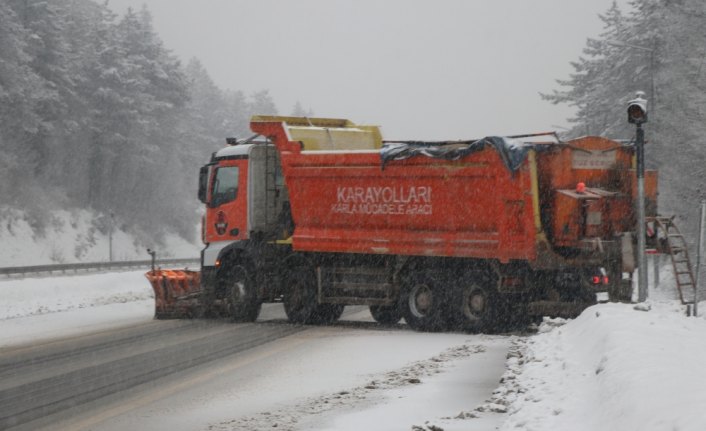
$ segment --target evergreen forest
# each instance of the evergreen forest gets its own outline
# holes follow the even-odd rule
[[[152,25],[152,18],[147,7],[118,16],[104,3],[88,0],[1,0],[0,8],[0,206],[23,209],[36,231],[41,232],[49,221],[47,216],[53,208],[87,208],[99,215],[98,220],[112,214],[124,230],[155,239],[169,229],[194,242],[200,204],[195,198],[198,170],[214,151],[224,146],[226,136],[249,136],[248,120],[252,113],[277,113],[274,104],[267,90],[250,94],[217,88],[200,62],[194,58],[184,65],[164,45]]]

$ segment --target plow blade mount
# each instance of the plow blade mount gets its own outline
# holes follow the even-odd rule
[[[158,269],[147,272],[145,275],[150,282],[154,291],[155,301],[155,318],[160,319],[182,317],[193,317],[198,316],[202,305],[200,299],[201,293],[200,276],[200,272],[187,270],[168,270]]]

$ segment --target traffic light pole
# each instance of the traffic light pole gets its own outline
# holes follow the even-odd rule
[[[644,155],[644,131],[641,124],[636,124],[636,148],[637,170],[637,204],[638,260],[638,302],[643,302],[647,299],[648,293],[647,275],[646,242],[645,198],[644,179],[645,170]]]

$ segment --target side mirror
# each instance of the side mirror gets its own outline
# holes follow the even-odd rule
[[[208,188],[210,167],[208,165],[200,168],[199,177],[199,182],[198,197],[199,201],[205,204],[208,203]]]

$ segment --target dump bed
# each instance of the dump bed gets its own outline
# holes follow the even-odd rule
[[[614,240],[621,232],[633,229],[634,171],[632,167],[632,149],[602,138],[592,138],[563,143],[526,145],[513,166],[508,163],[508,155],[493,145],[475,145],[472,151],[456,153],[456,159],[425,157],[424,145],[418,156],[384,161],[376,144],[364,149],[347,149],[346,137],[356,136],[356,126],[351,124],[330,129],[347,129],[347,133],[337,130],[320,131],[319,138],[326,140],[341,137],[337,144],[321,151],[322,145],[296,139],[287,121],[276,117],[255,117],[251,124],[252,130],[269,138],[279,150],[286,183],[289,190],[292,215],[296,226],[292,240],[294,249],[301,251],[469,257],[496,259],[503,263],[512,260],[535,261],[540,247],[543,251],[549,243],[558,248],[570,248]],[[309,120],[311,129],[328,129],[318,126],[314,120]],[[578,182],[584,182],[586,190],[575,191]],[[650,196],[656,201],[656,186],[651,188]],[[357,129],[362,133],[371,133],[370,127]]]
[[[496,258],[505,261],[512,259],[533,259],[535,253],[531,159],[532,153],[514,173],[507,168],[495,149],[487,148],[459,160],[448,160],[420,157],[389,161],[383,168],[379,150],[306,150],[299,141],[291,141],[286,122],[254,120],[251,129],[270,138],[279,149],[296,228],[293,237],[293,246],[296,250],[305,251]],[[346,147],[343,141],[338,147]]]

